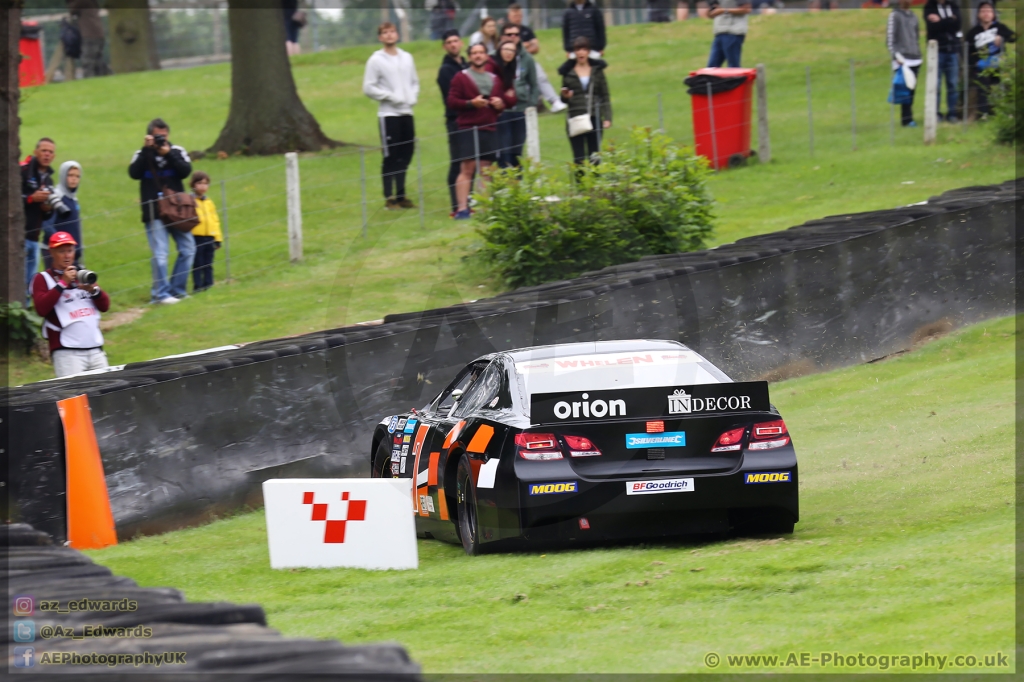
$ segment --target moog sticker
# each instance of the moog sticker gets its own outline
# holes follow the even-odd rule
[[[781,472],[768,472],[746,473],[744,479],[745,484],[753,484],[774,483],[791,482],[791,471],[783,471]]]

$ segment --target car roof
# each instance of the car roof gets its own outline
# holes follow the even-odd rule
[[[640,352],[676,351],[688,348],[679,342],[664,340],[650,340],[637,339],[633,340],[618,340],[559,344],[521,348],[505,351],[504,354],[508,356],[515,362],[539,360],[571,355]]]

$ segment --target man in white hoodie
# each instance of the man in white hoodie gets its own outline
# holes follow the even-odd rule
[[[382,167],[383,186],[387,209],[415,208],[413,202],[406,197],[405,188],[406,172],[411,162],[415,148],[415,127],[412,113],[419,95],[419,83],[413,58],[409,53],[397,47],[399,37],[397,29],[393,23],[387,22],[378,27],[378,38],[384,47],[372,54],[366,65],[363,84],[363,94],[379,102],[378,115],[383,158]]]

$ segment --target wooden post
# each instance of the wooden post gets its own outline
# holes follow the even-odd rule
[[[806,80],[807,101],[808,113],[809,139],[809,147],[810,157],[814,155],[813,117],[812,108],[812,104],[811,75],[810,66],[805,66]]]
[[[291,262],[300,262],[303,257],[301,201],[298,157],[296,152],[289,152],[285,154],[288,225],[289,253]]]
[[[536,107],[528,107],[525,111],[526,133],[526,156],[532,161],[536,163],[540,162],[541,158],[538,115]]]
[[[767,163],[771,161],[771,151],[767,107],[767,94],[766,71],[764,64],[757,64],[756,69],[757,106],[758,122],[758,157],[760,162]]]
[[[931,144],[935,142],[937,122],[938,61],[938,45],[936,40],[929,40],[927,44],[925,101],[924,105],[924,144]]]
[[[229,226],[229,219],[227,197],[225,180],[221,179],[221,202],[223,242],[223,246],[225,254],[225,283],[231,282],[230,273],[230,249]]]

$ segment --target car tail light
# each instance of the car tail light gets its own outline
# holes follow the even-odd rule
[[[724,432],[718,437],[710,452],[717,452],[740,451],[745,431],[745,427],[741,427]]]
[[[788,430],[783,420],[774,420],[776,421],[764,422],[755,424],[752,429],[752,439],[748,446],[749,450],[765,450],[783,447],[790,443],[790,438],[788,434]]]
[[[516,434],[515,442],[519,456],[526,460],[537,461],[548,461],[562,459],[562,454],[555,435],[551,433],[527,433]]]
[[[646,433],[661,433],[665,431],[664,421],[658,420],[660,421],[648,421],[646,424]]]
[[[602,454],[600,450],[590,439],[580,436],[563,435],[563,438],[568,446],[571,457],[582,457],[599,456]]]

